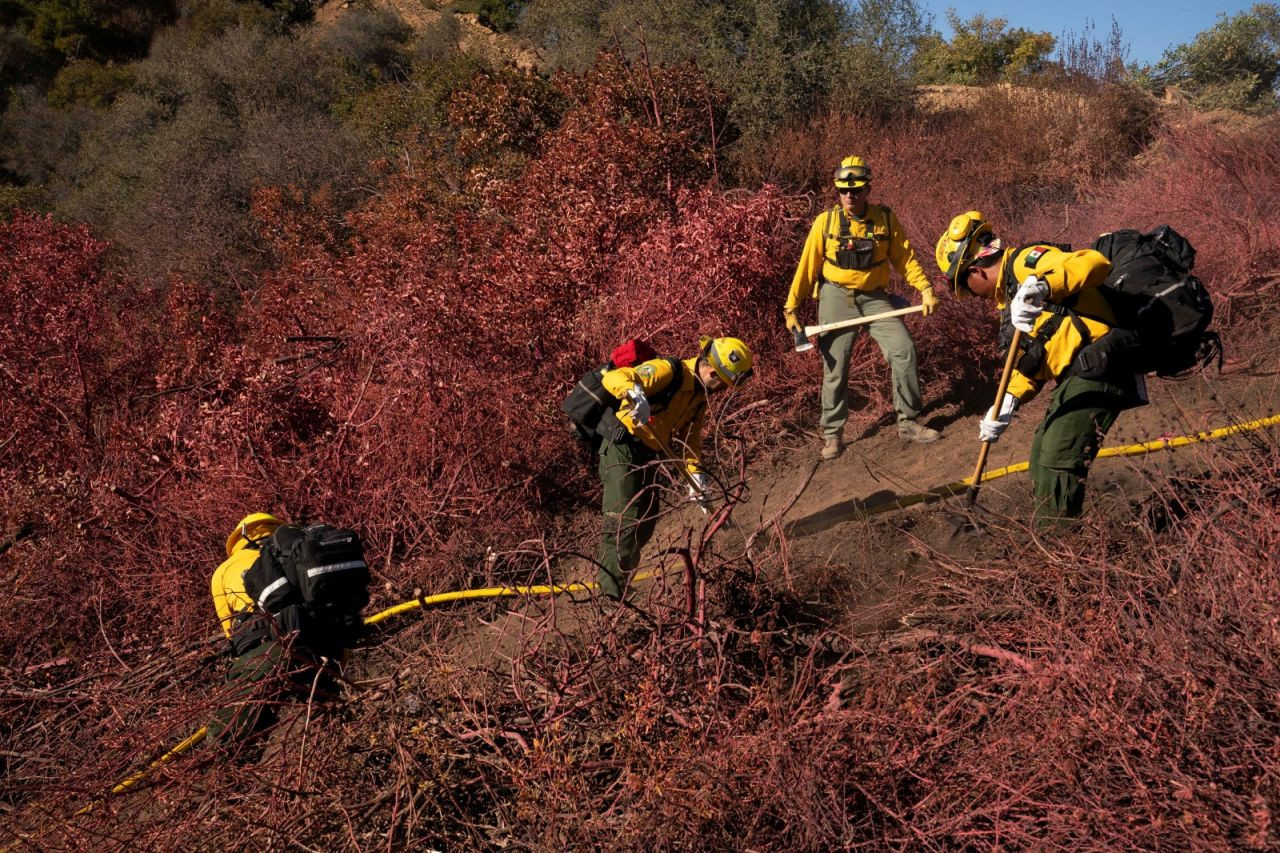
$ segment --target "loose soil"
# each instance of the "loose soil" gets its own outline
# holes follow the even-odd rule
[[[827,614],[830,626],[849,638],[904,626],[910,613],[930,606],[920,589],[942,561],[963,562],[988,554],[991,544],[984,531],[1002,529],[1032,537],[1030,481],[1025,471],[984,484],[976,510],[966,511],[963,496],[866,517],[863,508],[964,479],[972,474],[979,447],[976,424],[993,390],[979,387],[961,402],[925,411],[921,421],[942,432],[942,439],[926,446],[900,440],[891,411],[849,421],[846,450],[836,460],[819,463],[817,433],[783,442],[749,467],[747,496],[715,538],[720,553],[741,554],[750,539],[754,550],[784,546],[785,560],[778,576],[767,578],[772,590]],[[1150,405],[1122,413],[1104,446],[1123,446],[1206,431],[1275,414],[1280,396],[1280,372],[1259,363],[1227,363],[1223,369],[1184,380],[1149,380]],[[551,623],[560,641],[586,631],[597,636],[602,619],[617,619],[616,611],[582,594],[555,599],[503,600],[466,615],[451,644],[458,667],[502,672],[530,637],[546,637],[541,628]],[[1250,441],[1275,441],[1274,430],[1259,434],[1141,456],[1098,460],[1090,477],[1085,517],[1128,518],[1172,477],[1194,476],[1216,461],[1228,460]],[[683,595],[678,561],[662,552],[698,542],[707,522],[696,510],[677,504],[668,510],[646,552],[646,564],[675,574],[639,585],[637,604],[649,612],[680,608]],[[990,452],[987,471],[1027,460],[1034,432],[1049,402],[1050,388],[1017,414],[1011,427]],[[594,568],[583,559],[565,564],[560,581],[594,580]],[[583,518],[581,552],[594,553],[594,527]]]

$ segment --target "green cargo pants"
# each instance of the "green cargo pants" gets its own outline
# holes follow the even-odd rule
[[[324,667],[306,650],[295,645],[290,654],[277,639],[268,639],[234,659],[225,679],[231,687],[226,704],[216,712],[208,725],[207,743],[240,741],[274,724],[278,717],[280,704],[289,699],[305,700],[314,693],[317,699],[337,698],[339,688],[333,672]]]
[[[597,578],[601,593],[616,599],[621,598],[625,587],[639,563],[641,551],[652,535],[656,524],[659,505],[656,454],[638,443],[614,443],[604,439],[599,450],[599,473],[603,486],[603,531],[597,558],[600,566]]]
[[[817,343],[824,365],[821,424],[825,436],[840,435],[847,419],[847,387],[851,352],[857,335],[864,327],[880,347],[891,368],[894,405],[899,422],[916,419],[922,409],[922,398],[917,372],[917,357],[913,341],[901,318],[895,317],[821,335]],[[819,324],[825,324],[887,312],[895,308],[884,289],[866,292],[851,290],[829,283],[822,283],[819,299]]]
[[[1056,388],[1045,416],[1035,434],[1030,453],[1029,466],[1036,502],[1034,520],[1038,528],[1069,527],[1083,512],[1085,483],[1090,465],[1099,452],[1103,439],[1121,411],[1134,405],[1133,391],[1109,382],[1071,376]]]
[[[231,687],[226,704],[216,712],[208,727],[207,743],[212,743],[219,740],[238,741],[259,730],[268,727],[275,721],[277,697],[282,690],[284,655],[283,648],[278,641],[268,639],[233,660],[225,680]]]

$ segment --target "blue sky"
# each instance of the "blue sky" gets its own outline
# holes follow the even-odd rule
[[[1091,0],[1065,0],[1053,3],[1013,2],[1009,0],[923,0],[920,5],[933,14],[935,28],[949,39],[952,33],[946,22],[946,10],[953,7],[964,21],[979,13],[1007,19],[1009,27],[1048,32],[1060,40],[1068,30],[1081,35],[1089,18],[1094,20],[1094,38],[1105,44],[1110,33],[1112,16],[1116,20],[1129,46],[1128,62],[1152,63],[1158,60],[1166,48],[1192,40],[1196,34],[1213,26],[1222,12],[1231,15],[1251,8],[1253,2],[1207,4],[1185,0],[1133,0],[1126,2]]]

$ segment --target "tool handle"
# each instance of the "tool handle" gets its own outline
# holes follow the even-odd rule
[[[1015,329],[1006,358],[993,406],[998,411],[1010,383],[1014,365],[1023,335],[1021,330]],[[983,441],[966,501],[968,506],[973,506],[976,500],[982,477],[985,468],[991,443]]]
[[[677,467],[686,484],[701,493],[701,488],[688,469],[683,459],[674,455],[667,444],[646,424],[639,425],[659,446],[665,457]]]
[[[847,328],[886,319],[924,311],[926,307],[922,304],[872,315],[831,323],[804,327],[804,333],[805,337],[812,337],[830,331]]]

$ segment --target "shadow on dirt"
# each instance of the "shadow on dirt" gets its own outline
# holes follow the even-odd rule
[[[839,524],[853,520],[866,513],[869,508],[897,499],[901,495],[891,490],[884,489],[873,493],[865,498],[858,498],[841,501],[807,516],[788,523],[784,529],[789,536],[800,537],[811,535],[831,528]]]

